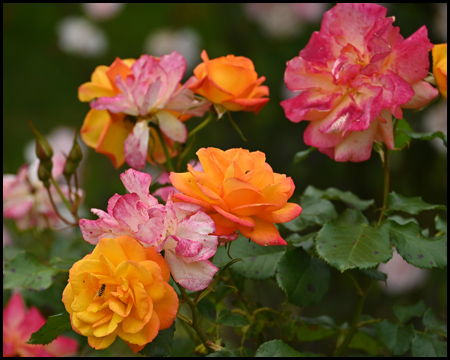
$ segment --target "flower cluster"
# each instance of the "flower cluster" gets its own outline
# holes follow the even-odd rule
[[[125,188],[131,193],[124,195],[114,195],[108,202],[107,213],[97,209],[92,209],[93,213],[99,216],[99,220],[92,220],[80,219],[80,226],[84,239],[92,244],[96,244],[103,238],[113,238],[124,235],[132,236],[145,247],[155,247],[158,252],[165,250],[165,258],[169,264],[174,280],[186,288],[193,291],[201,290],[207,287],[218,269],[208,259],[215,254],[217,247],[217,236],[211,235],[215,230],[215,225],[211,218],[202,211],[200,206],[187,203],[174,203],[169,199],[165,205],[159,204],[157,199],[149,194],[151,179],[150,175],[131,169],[120,175]]]
[[[387,8],[374,4],[338,4],[324,14],[320,32],[314,32],[308,44],[297,57],[288,62],[285,74],[285,81],[288,89],[302,92],[293,99],[286,100],[281,103],[288,118],[294,122],[306,120],[311,122],[304,133],[304,140],[307,145],[313,146],[336,161],[365,161],[370,157],[373,141],[384,142],[389,149],[394,149],[394,139],[392,117],[402,118],[402,108],[420,109],[438,95],[437,90],[424,80],[429,70],[429,52],[433,46],[428,39],[426,26],[421,28],[406,40],[401,36],[397,27],[392,26],[394,17],[385,18]]]

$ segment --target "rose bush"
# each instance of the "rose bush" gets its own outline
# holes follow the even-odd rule
[[[182,201],[189,202],[202,206],[215,222],[217,235],[224,241],[235,239],[234,233],[238,230],[246,237],[261,245],[286,245],[273,223],[282,223],[292,220],[300,214],[302,208],[297,204],[287,202],[294,192],[295,187],[291,178],[283,174],[274,173],[270,165],[266,163],[264,153],[258,151],[252,152],[242,149],[230,149],[225,151],[215,148],[203,148],[196,152],[204,171],[197,171],[188,163],[188,172],[182,173],[170,173],[170,179],[173,185],[180,193],[175,193],[173,197]]]
[[[174,290],[168,283],[170,276],[169,268],[163,257],[156,252],[155,248],[143,248],[136,240],[129,236],[121,236],[115,239],[105,238],[99,241],[93,252],[74,264],[70,270],[68,283],[63,293],[62,300],[70,317],[73,330],[82,335],[88,337],[89,345],[96,349],[103,349],[109,347],[115,340],[117,336],[121,337],[136,353],[155,338],[159,331],[170,327],[174,322],[178,309],[178,298]]]
[[[402,118],[402,108],[417,109],[421,108],[438,95],[437,90],[423,80],[428,74],[429,64],[428,53],[433,46],[427,36],[427,29],[423,26],[406,40],[401,36],[397,27],[392,26],[394,17],[385,18],[387,8],[374,4],[338,4],[324,14],[320,32],[314,32],[309,42],[297,57],[288,62],[285,74],[285,81],[288,89],[301,92],[298,96],[281,103],[288,118],[294,122],[306,120],[311,122],[304,133],[304,140],[307,145],[315,147],[336,161],[364,161],[370,158],[373,141],[384,142],[389,149],[394,149],[392,117]]]

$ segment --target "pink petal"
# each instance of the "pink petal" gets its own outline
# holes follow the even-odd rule
[[[438,89],[434,88],[432,85],[425,81],[419,81],[411,85],[415,93],[409,102],[401,106],[404,108],[411,109],[420,109],[427,105],[432,100],[437,97],[439,93]]]
[[[124,143],[124,150],[125,158],[128,164],[132,167],[136,169],[141,169],[145,166],[148,148],[149,135],[149,131],[148,126],[146,121],[138,121],[134,127],[132,133],[130,133]]]
[[[152,178],[151,175],[137,171],[133,169],[129,169],[120,175],[121,180],[127,190],[131,193],[135,193],[139,196],[140,200],[147,204],[149,206],[153,206],[158,204],[158,200],[149,194],[149,190]]]
[[[191,291],[199,291],[205,289],[211,282],[215,274],[218,270],[218,268],[208,260],[194,262],[189,264],[184,263],[180,258],[171,251],[166,251],[165,258],[169,265],[174,280],[185,288]]]

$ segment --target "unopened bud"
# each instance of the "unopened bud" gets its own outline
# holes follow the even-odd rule
[[[82,159],[82,153],[81,148],[77,141],[77,134],[75,130],[74,140],[72,148],[67,158],[65,166],[63,170],[63,174],[66,178],[70,178],[71,175],[74,174],[78,166]]]
[[[50,184],[49,180],[51,179],[52,164],[52,160],[46,162],[40,161],[38,169],[38,176],[39,180],[43,182],[45,187],[49,189]]]
[[[51,146],[48,142],[33,126],[31,120],[29,122],[30,127],[34,134],[36,139],[36,154],[39,160],[44,161],[44,162],[50,160],[50,162],[53,155],[53,151]]]

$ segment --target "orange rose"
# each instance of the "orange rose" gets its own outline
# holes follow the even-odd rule
[[[295,187],[292,179],[283,174],[274,173],[270,165],[265,162],[265,154],[259,151],[252,152],[242,149],[232,149],[225,151],[215,148],[202,148],[197,153],[200,162],[203,167],[203,171],[197,171],[188,163],[189,172],[181,173],[170,173],[170,179],[174,187],[182,193],[173,194],[175,198],[203,206],[216,224],[216,235],[223,236],[229,236],[238,230],[246,237],[261,245],[286,245],[273,223],[283,223],[291,220],[298,216],[302,211],[301,207],[297,204],[287,202],[294,192]]]
[[[443,98],[447,101],[447,44],[439,44],[434,46],[432,50],[433,64],[433,74],[436,80],[437,85],[440,92]]]
[[[70,316],[73,329],[78,333],[88,337],[89,345],[96,349],[103,349],[109,347],[119,335],[135,352],[140,351],[144,346],[155,338],[159,331],[170,327],[174,322],[178,308],[178,298],[174,290],[168,283],[170,276],[169,268],[163,257],[157,253],[154,247],[144,248],[133,238],[129,236],[121,236],[114,239],[106,238],[101,239],[93,252],[74,264],[70,271],[68,284],[64,290],[62,300]]]
[[[252,61],[246,57],[230,55],[210,60],[205,50],[203,50],[201,57],[204,62],[197,66],[194,70],[194,75],[198,80],[188,87],[194,92],[206,98],[213,103],[231,111],[252,111],[258,113],[261,109],[270,99],[263,97],[269,95],[269,91],[267,86],[259,86],[265,80],[264,76],[258,78]]]

